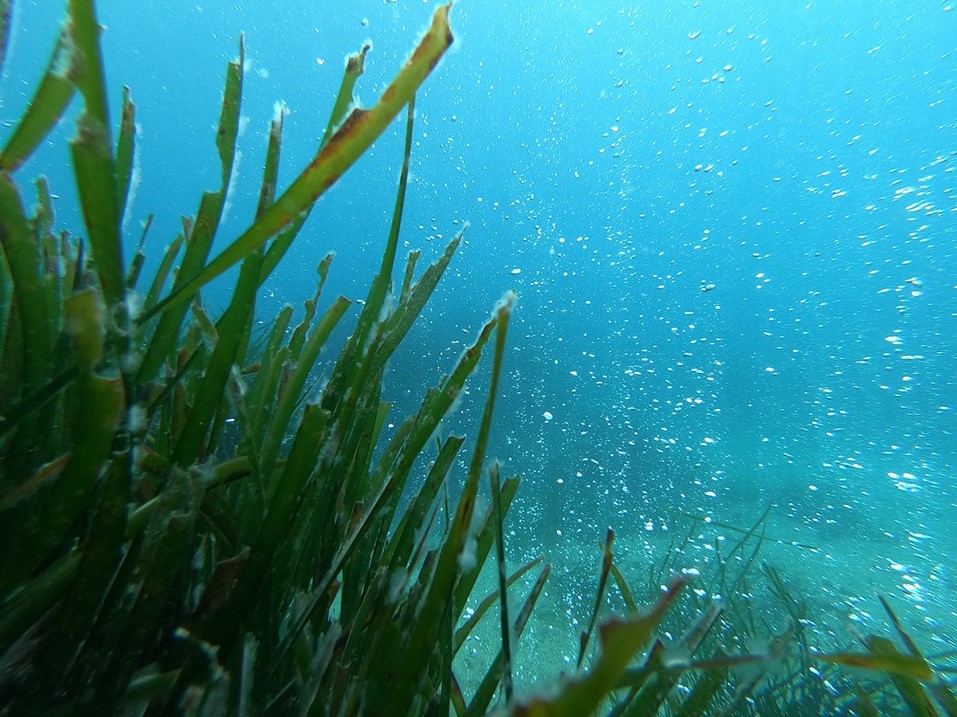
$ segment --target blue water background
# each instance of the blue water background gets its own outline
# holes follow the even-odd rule
[[[745,525],[772,503],[771,526],[781,538],[815,543],[856,576],[882,574],[932,627],[957,623],[954,568],[957,447],[957,10],[945,2],[599,2],[496,3],[462,0],[451,12],[457,42],[418,96],[412,172],[401,241],[432,259],[467,221],[465,241],[423,319],[394,359],[387,380],[396,420],[408,414],[465,347],[506,289],[518,294],[491,453],[524,478],[513,547],[520,556],[544,551],[557,561],[600,540],[608,524],[633,541],[674,527],[682,511]],[[281,182],[286,185],[312,157],[339,84],[344,56],[374,41],[357,92],[362,103],[374,102],[428,23],[432,5],[420,2],[101,2],[99,6],[114,115],[123,84],[131,86],[139,126],[139,183],[126,231],[131,252],[146,214],[156,214],[147,244],[147,275],[205,189],[217,189],[220,174],[213,143],[225,66],[244,30],[247,55],[239,171],[217,249],[248,226],[256,196],[267,128],[279,100],[287,104]],[[324,297],[364,297],[388,230],[405,129],[399,121],[324,199],[271,281],[259,306],[264,321],[286,302],[298,307],[314,290],[316,264],[329,249],[337,253]],[[4,122],[19,116],[48,57],[61,12],[58,2],[20,2],[2,89]],[[59,225],[79,229],[66,146],[54,141],[19,174],[47,173],[56,192]],[[447,430],[471,430],[481,410],[487,374],[479,375]],[[227,303],[230,277],[206,291],[212,307]],[[841,594],[873,592],[851,578]]]

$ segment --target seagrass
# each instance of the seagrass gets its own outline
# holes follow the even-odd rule
[[[0,156],[0,615],[0,714],[401,715],[767,714],[829,698],[807,674],[812,664],[845,690],[842,703],[865,715],[897,706],[914,714],[957,714],[944,660],[926,659],[885,601],[897,641],[868,635],[856,651],[814,654],[801,628],[805,609],[780,571],[764,568],[770,590],[791,620],[773,633],[770,648],[746,653],[733,648],[763,628],[750,606],[733,599],[755,576],[767,511],[719,561],[709,579],[729,596],[722,606],[686,588],[671,551],[649,570],[650,582],[641,591],[616,564],[608,531],[592,609],[584,611],[577,664],[543,696],[533,696],[512,669],[515,644],[532,620],[551,567],[541,556],[509,571],[504,527],[521,481],[488,464],[489,440],[516,297],[507,291],[471,343],[434,386],[422,386],[419,410],[394,419],[383,384],[384,371],[454,260],[462,232],[420,273],[416,251],[396,270],[412,149],[415,94],[452,43],[449,3],[438,6],[426,31],[377,104],[360,109],[352,97],[371,48],[352,54],[315,157],[284,190],[277,187],[282,141],[282,113],[271,122],[258,201],[252,223],[212,257],[235,159],[243,94],[243,42],[227,67],[215,146],[221,169],[219,189],[205,193],[177,236],[161,250],[145,216],[138,238],[124,235],[136,141],[134,93],[123,88],[119,127],[112,131],[94,1],[68,0],[66,20],[28,108],[10,130]],[[333,253],[318,263],[316,288],[298,315],[290,305],[279,310],[268,334],[256,335],[257,296],[305,225],[313,204],[405,109],[406,134],[393,214],[365,302],[323,295]],[[70,148],[84,226],[72,231],[57,226],[51,189],[42,175],[31,185],[20,174],[75,101],[81,103]],[[484,409],[474,437],[442,436],[440,429],[483,359],[492,362]],[[499,642],[484,672],[462,680],[457,655],[499,606]],[[225,310],[213,315],[200,294],[207,283],[238,263],[238,276]],[[474,594],[494,545],[500,579],[487,597]],[[5,57],[12,3],[0,2],[0,69]],[[349,333],[338,356],[323,364],[321,350],[335,333]],[[471,454],[464,477],[455,478],[456,459],[467,444]],[[478,492],[488,471],[495,500],[485,506]],[[841,671],[846,665],[869,670],[871,679],[855,681]],[[143,274],[148,253],[162,256],[152,277]],[[624,615],[608,618],[606,605],[616,599]],[[661,635],[666,624],[684,635],[671,642]],[[785,679],[771,672],[783,663],[791,671]]]

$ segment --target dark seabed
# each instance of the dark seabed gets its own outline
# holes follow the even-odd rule
[[[637,585],[678,546],[680,566],[705,571],[715,562],[715,545],[735,540],[770,507],[762,556],[811,602],[819,644],[845,644],[848,625],[886,627],[877,594],[885,595],[929,653],[957,644],[957,436],[957,4],[895,0],[790,3],[713,0],[649,3],[574,2],[504,3],[461,0],[451,13],[457,43],[420,94],[402,241],[433,258],[467,221],[466,241],[423,319],[397,354],[387,385],[397,418],[415,410],[426,387],[447,371],[505,290],[519,293],[491,452],[524,479],[510,522],[510,559],[517,564],[543,552],[556,569],[518,665],[531,676],[552,675],[573,653],[593,596],[599,543],[611,525],[622,568]],[[199,195],[219,182],[213,142],[224,68],[244,31],[247,52],[242,159],[232,190],[234,208],[218,236],[225,243],[247,224],[255,201],[268,121],[285,101],[284,183],[311,159],[341,77],[343,56],[374,40],[357,93],[367,104],[378,96],[430,18],[431,6],[418,0],[311,2],[100,0],[112,97],[130,85],[140,126],[137,194],[126,221],[131,247],[144,217],[154,212],[152,267]],[[404,128],[397,123],[319,206],[267,288],[263,316],[312,296],[317,261],[332,248],[337,254],[324,297],[363,296],[376,269],[389,225]],[[60,18],[61,2],[20,2],[3,87],[3,121],[18,118],[46,61]],[[73,188],[65,143],[40,151],[21,176],[47,173],[53,187]],[[474,380],[448,432],[472,432],[482,409],[485,373]],[[73,195],[64,190],[56,208],[60,225],[81,227]],[[228,276],[205,294],[213,307],[227,301]]]

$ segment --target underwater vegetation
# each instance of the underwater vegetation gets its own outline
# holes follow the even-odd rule
[[[957,715],[957,699],[948,680],[956,654],[925,657],[884,600],[894,639],[862,635],[848,652],[821,654],[812,647],[805,604],[774,567],[759,562],[766,514],[732,546],[721,548],[713,574],[693,577],[676,569],[680,543],[643,577],[625,575],[614,562],[612,530],[600,546],[601,565],[573,666],[539,697],[514,679],[513,654],[552,569],[540,558],[508,571],[504,525],[520,482],[486,456],[514,297],[507,292],[470,345],[435,386],[423,386],[421,406],[386,437],[390,404],[382,400],[384,370],[446,272],[463,237],[458,233],[435,262],[420,270],[416,250],[396,269],[413,134],[415,94],[452,43],[450,4],[440,5],[412,54],[372,108],[356,108],[352,91],[363,72],[366,49],[350,57],[316,157],[282,193],[277,185],[284,116],[273,119],[254,221],[222,251],[211,257],[235,160],[243,85],[243,43],[227,68],[215,148],[222,166],[220,189],[205,193],[150,277],[144,275],[150,218],[131,258],[120,225],[129,199],[136,135],[133,96],[124,90],[118,132],[112,126],[93,0],[69,0],[63,29],[28,108],[6,138],[0,162],[0,714],[377,715],[677,715],[877,714]],[[302,229],[313,204],[405,110],[404,157],[381,263],[363,303],[321,295],[333,254],[318,263],[318,284],[295,323],[293,307],[282,308],[263,337],[255,331],[257,294]],[[70,151],[84,226],[80,234],[56,228],[51,187],[41,175],[29,191],[17,174],[75,101],[81,103]],[[442,436],[440,429],[488,349],[491,368],[484,409],[462,480],[450,480],[465,437]],[[497,613],[500,639],[483,674],[463,675],[457,657],[470,634]],[[200,298],[204,286],[238,264],[232,299],[218,316],[211,315]],[[336,329],[350,333],[318,391],[313,386],[321,352]],[[776,598],[779,624],[745,598],[759,580]],[[485,564],[497,570],[497,588],[487,596],[474,594]],[[6,49],[12,2],[0,0],[0,64]],[[477,496],[487,480],[492,500],[483,508]],[[619,616],[606,615],[611,596],[624,606]]]

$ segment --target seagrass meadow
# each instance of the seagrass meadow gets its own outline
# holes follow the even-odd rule
[[[368,105],[354,98],[373,53],[357,38],[311,160],[281,181],[285,110],[277,106],[263,157],[245,159],[244,173],[257,169],[258,195],[244,230],[222,232],[241,155],[244,98],[257,91],[242,34],[223,73],[214,143],[181,151],[206,152],[216,161],[218,186],[203,194],[174,237],[157,237],[132,200],[138,176],[135,86],[114,96],[107,83],[96,2],[70,0],[44,73],[28,81],[31,100],[3,129],[0,179],[0,715],[609,715],[957,715],[955,648],[928,653],[888,597],[870,598],[884,628],[826,634],[827,608],[784,571],[789,549],[818,549],[778,537],[763,506],[747,525],[726,524],[667,505],[679,517],[664,544],[645,552],[605,529],[592,531],[583,562],[557,553],[513,559],[522,538],[520,463],[496,461],[495,425],[512,426],[508,348],[526,339],[513,329],[522,305],[505,284],[488,317],[455,342],[437,381],[410,371],[415,407],[401,416],[389,398],[385,376],[421,348],[414,337],[435,292],[463,277],[450,270],[463,244],[492,241],[461,224],[425,262],[403,218],[416,151],[434,139],[417,131],[416,97],[455,61],[452,3],[436,5],[413,50]],[[374,245],[378,264],[362,297],[328,296],[337,268],[332,245],[308,267],[316,286],[275,312],[263,293],[304,234],[318,199],[360,217],[363,197],[329,191],[388,130],[399,132],[397,171],[377,177],[373,190],[391,201],[391,219]],[[46,145],[66,141],[74,186],[53,186],[41,161]],[[0,0],[0,69],[6,60],[16,16],[15,0]],[[567,606],[547,598],[555,577],[588,593],[587,600]],[[449,418],[465,403],[477,413],[467,436],[448,430]],[[76,201],[75,227],[58,219],[57,202]],[[222,301],[207,299],[213,284],[228,287]]]

